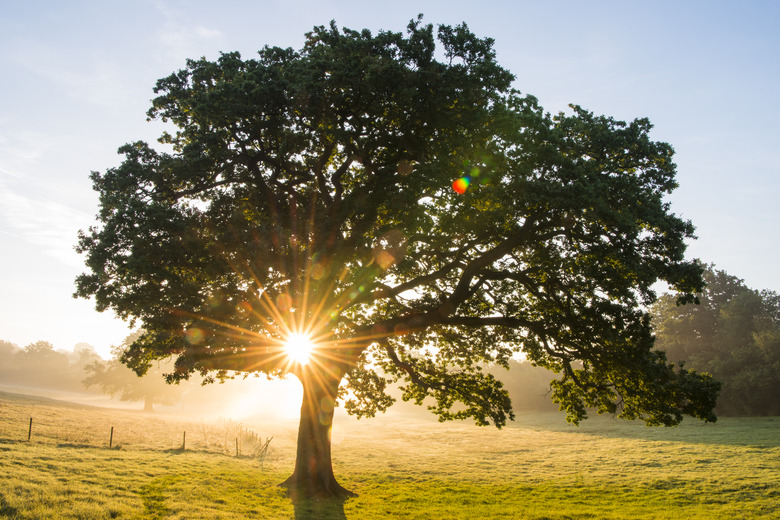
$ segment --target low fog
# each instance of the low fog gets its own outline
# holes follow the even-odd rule
[[[201,380],[196,378],[178,385],[166,385],[162,376],[168,369],[163,362],[154,366],[144,378],[140,378],[116,361],[102,358],[93,346],[81,342],[71,350],[55,349],[49,342],[39,341],[22,347],[0,339],[0,390],[10,392],[42,396],[90,405],[143,410],[148,396],[152,398],[155,413],[175,413],[238,418],[259,414],[288,418],[297,417],[301,395],[300,385],[294,380],[269,381],[266,377],[237,377],[222,383],[203,385]],[[114,385],[107,388],[99,382],[86,386],[90,376],[100,378],[101,373],[99,367]]]
[[[162,375],[171,369],[164,363],[156,364],[144,378],[140,378],[114,359],[106,359],[100,356],[94,347],[86,343],[79,343],[71,350],[56,349],[51,343],[40,341],[22,347],[0,339],[0,391],[42,396],[96,406],[150,411],[147,401],[152,400],[154,413],[210,417],[227,417],[237,419],[260,416],[270,419],[296,419],[299,414],[302,391],[299,382],[292,376],[284,380],[269,380],[263,375],[237,376],[222,383],[202,385],[202,380],[194,377],[189,381],[176,385],[166,385]],[[524,362],[513,362],[510,372],[498,366],[490,371],[503,380],[511,396],[516,411],[552,411],[558,409],[548,395],[551,373]],[[398,401],[392,410],[405,414],[433,417],[425,408],[401,402],[400,390],[390,392]],[[345,415],[343,409],[337,410],[338,415]]]

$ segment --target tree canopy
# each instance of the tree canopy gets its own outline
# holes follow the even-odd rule
[[[171,124],[157,148],[138,141],[121,147],[122,164],[91,176],[100,198],[99,224],[80,234],[78,250],[85,255],[88,271],[77,279],[77,297],[94,297],[97,307],[142,325],[146,332],[123,353],[122,361],[142,375],[153,359],[176,357],[171,382],[195,372],[221,377],[227,371],[295,373],[305,387],[297,458],[304,461],[330,459],[330,447],[316,423],[329,423],[337,390],[351,413],[366,417],[386,409],[394,400],[384,391],[390,383],[401,382],[404,399],[427,404],[441,419],[472,418],[479,424],[503,425],[513,416],[508,394],[484,366],[507,364],[515,353],[560,374],[552,394],[574,423],[584,418],[589,407],[654,424],[676,424],[684,414],[712,421],[717,384],[708,376],[675,367],[654,346],[646,306],[655,301],[654,284],[663,279],[687,302],[702,288],[701,266],[684,258],[685,240],[692,237],[693,225],[672,213],[664,197],[676,187],[672,146],[651,140],[649,120],[618,121],[572,105],[570,113],[548,114],[534,97],[513,90],[514,75],[498,65],[490,38],[477,38],[466,26],[434,26],[410,22],[406,33],[357,31],[330,26],[315,27],[300,50],[264,47],[253,60],[228,52],[214,60],[189,60],[185,68],[158,81],[148,116]],[[292,334],[309,335],[315,347],[306,365],[285,356],[285,341]],[[297,463],[291,484],[322,480]]]

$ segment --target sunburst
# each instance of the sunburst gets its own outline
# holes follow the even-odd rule
[[[284,342],[284,351],[289,361],[302,365],[308,364],[315,347],[315,346],[311,339],[307,334],[301,333],[291,333]]]

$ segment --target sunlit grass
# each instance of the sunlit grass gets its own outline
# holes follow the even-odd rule
[[[263,425],[262,417],[249,423],[252,430],[274,435],[272,455],[262,469],[257,460],[198,443],[196,430],[200,422],[73,406],[0,394],[0,517],[22,519],[65,518],[271,518],[426,519],[469,518],[577,519],[778,518],[780,512],[780,419],[722,419],[713,426],[690,421],[677,428],[653,429],[597,417],[577,429],[568,425],[556,414],[519,415],[518,422],[500,431],[458,423],[438,423],[396,414],[369,421],[338,418],[333,431],[334,468],[341,483],[360,495],[342,504],[293,504],[276,485],[289,475],[294,462],[295,422]],[[107,449],[108,423],[118,425],[115,431],[127,431],[121,449]],[[196,428],[192,434],[192,450],[177,450],[183,427]],[[40,418],[31,443],[25,441],[30,413]],[[206,424],[206,435],[216,438],[223,423]],[[99,426],[105,435],[91,432]]]
[[[253,428],[225,417],[217,419],[203,419],[149,414],[137,411],[100,408],[57,401],[45,398],[21,396],[0,392],[0,441],[26,441],[29,433],[29,419],[33,418],[32,431],[33,444],[52,444],[68,447],[108,447],[139,450],[162,450],[179,449],[184,445],[188,450],[230,454],[235,454],[236,440],[239,440],[239,454],[250,455],[269,437],[273,436],[267,427],[263,430]]]
[[[248,518],[270,508],[281,513],[292,510],[292,506],[275,484],[283,477],[279,472],[263,471],[249,459],[232,459],[225,456],[200,452],[172,452],[109,450],[94,448],[76,448],[20,444],[12,446],[0,445],[4,471],[0,478],[0,517],[25,519],[42,518],[204,518]]]

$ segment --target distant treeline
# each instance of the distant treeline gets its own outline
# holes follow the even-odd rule
[[[156,403],[170,405],[176,403],[182,388],[168,386],[162,377],[160,370],[153,369],[147,376],[140,378],[114,358],[108,361],[103,360],[90,345],[83,343],[77,345],[72,352],[56,351],[51,343],[44,341],[32,343],[22,348],[6,341],[0,341],[0,384],[29,388],[82,393],[86,392],[110,395],[124,401],[143,401],[145,410],[151,411]]]
[[[0,384],[27,387],[32,387],[74,392],[84,392],[85,388],[82,382],[86,376],[85,367],[102,359],[91,345],[84,343],[77,344],[72,352],[55,350],[51,343],[44,341],[34,342],[22,348],[11,342],[0,340]]]
[[[154,364],[145,377],[140,378],[117,360],[119,352],[134,340],[134,335],[129,335],[121,345],[113,348],[111,360],[104,360],[91,345],[84,343],[77,344],[72,352],[56,350],[50,342],[40,341],[21,347],[8,341],[0,340],[0,385],[58,392],[71,392],[113,396],[122,401],[141,402],[144,409],[150,412],[154,405],[175,405],[183,408],[192,407],[204,411],[224,410],[227,404],[235,399],[236,392],[242,390],[239,384],[213,385],[203,388],[199,379],[173,386],[166,384],[163,375],[169,367],[164,364]]]
[[[716,410],[718,414],[728,416],[780,415],[780,296],[775,291],[750,289],[741,279],[709,266],[705,273],[706,288],[699,297],[701,304],[678,306],[673,295],[663,295],[652,308],[653,322],[656,332],[656,347],[665,351],[671,361],[684,363],[685,367],[710,373],[723,384]]]

